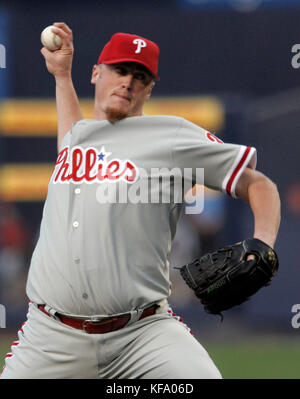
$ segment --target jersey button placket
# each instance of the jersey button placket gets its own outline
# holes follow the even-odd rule
[[[76,219],[72,224],[74,229],[77,229],[79,227],[79,223]],[[80,262],[80,258],[77,256],[75,256],[74,259],[74,263],[78,265]]]
[[[75,186],[75,189],[73,186],[73,192],[76,198],[77,197],[81,194],[81,187],[77,186]],[[73,262],[77,265],[79,265],[81,261],[80,257],[77,255],[75,255],[73,259]],[[79,222],[78,220],[74,220],[72,224],[74,230],[76,230],[79,226]]]

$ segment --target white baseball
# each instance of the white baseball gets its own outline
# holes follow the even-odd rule
[[[60,37],[57,34],[53,33],[51,29],[55,27],[52,25],[47,27],[42,31],[41,36],[41,41],[44,46],[50,50],[57,50],[61,47],[62,43],[62,41]]]

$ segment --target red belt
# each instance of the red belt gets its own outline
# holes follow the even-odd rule
[[[68,317],[59,313],[55,313],[55,317],[57,317],[62,323],[77,329],[83,330],[90,334],[101,334],[110,332],[115,331],[122,328],[130,321],[131,315],[127,314],[106,319],[99,321],[84,320]],[[156,313],[156,309],[160,306],[156,304],[144,309],[139,319],[143,319]],[[38,305],[39,309],[50,317],[53,316],[45,310],[45,305]]]

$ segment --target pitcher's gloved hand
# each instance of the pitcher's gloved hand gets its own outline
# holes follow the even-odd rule
[[[234,244],[207,254],[180,268],[180,272],[187,285],[193,290],[203,305],[206,312],[213,314],[219,314],[223,311],[229,309],[246,301],[261,288],[270,284],[272,277],[276,274],[279,265],[277,255],[272,248],[260,240],[255,238],[250,238],[244,241]],[[247,260],[248,254],[253,254],[256,259]]]

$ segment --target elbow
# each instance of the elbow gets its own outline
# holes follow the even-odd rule
[[[274,193],[274,195],[278,196],[279,199],[279,192],[277,184],[269,178],[265,176],[266,183],[267,187],[269,187]]]
[[[238,183],[236,192],[238,197],[244,200],[249,203],[257,197],[263,200],[265,206],[267,206],[267,202],[271,202],[277,209],[280,213],[280,200],[279,191],[277,185],[268,177],[262,173],[258,171],[247,168],[244,172],[240,179]]]
[[[280,219],[281,206],[281,202],[278,187],[275,182],[273,182],[270,178],[259,172],[257,172],[257,178],[253,180],[252,184],[250,184],[248,188],[248,192],[250,197],[255,196],[260,196],[264,197],[266,201],[272,203],[273,209],[277,211],[278,217]]]
[[[280,199],[278,187],[276,183],[269,178],[265,176],[264,175],[265,180],[266,188],[273,192],[274,197],[277,197],[279,202],[280,202]]]
[[[249,188],[252,186],[259,190],[265,189],[266,190],[270,190],[274,192],[274,194],[278,195],[279,197],[279,193],[278,188],[275,182],[274,182],[267,176],[262,173],[257,171],[253,171],[252,174],[252,178],[249,183]]]
[[[270,192],[275,199],[276,196],[280,202],[280,199],[279,192],[277,184],[268,177],[263,174],[259,172],[257,172],[257,178],[253,180],[252,185],[253,188],[257,191],[263,191]],[[251,183],[249,189],[251,189]]]

